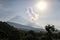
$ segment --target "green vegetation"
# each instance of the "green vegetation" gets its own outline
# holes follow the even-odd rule
[[[50,26],[52,25],[46,25],[45,28],[47,32],[34,32],[33,30],[27,31],[23,30],[19,30],[15,28],[12,26],[11,26],[5,22],[1,22],[0,20],[0,40],[60,40],[60,32],[56,34],[54,33],[55,34],[51,33],[56,31],[55,30],[54,25]]]
[[[5,22],[1,22],[0,20],[0,40],[19,40],[21,38],[19,36],[20,34],[18,30],[12,26],[11,26]]]

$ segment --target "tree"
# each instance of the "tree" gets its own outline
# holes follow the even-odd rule
[[[49,35],[50,40],[52,40],[52,32],[56,31],[55,30],[54,25],[46,25],[45,28]]]
[[[54,25],[50,26],[52,25],[46,25],[45,28],[47,32],[48,30],[48,33],[51,33],[55,31]]]
[[[0,21],[0,40],[2,39],[3,40],[19,40],[20,38],[20,37],[19,34],[20,36],[19,30],[18,30],[12,26],[5,22]]]

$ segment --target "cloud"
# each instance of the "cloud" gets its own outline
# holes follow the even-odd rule
[[[33,23],[39,25],[38,19],[39,21],[39,16],[38,12],[37,12],[31,7],[30,6],[27,10],[27,12],[30,18],[28,19]]]

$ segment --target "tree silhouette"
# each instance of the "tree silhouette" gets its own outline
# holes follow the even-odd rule
[[[54,25],[50,26],[52,25],[46,25],[45,28],[47,32],[48,30],[48,33],[51,33],[55,31]]]
[[[56,31],[55,30],[54,25],[46,25],[45,28],[49,35],[50,39],[51,40],[52,40],[52,32]]]
[[[19,40],[20,38],[19,34],[20,36],[20,34],[18,30],[12,26],[11,27],[8,23],[4,22],[1,22],[0,20],[0,40]]]
[[[47,32],[36,32],[33,30],[28,31],[19,29],[20,30],[17,29],[5,22],[1,22],[0,20],[0,40],[52,40],[56,39],[54,40],[60,39],[60,32],[58,33],[58,37],[55,33],[53,36],[53,32],[56,32],[54,26],[55,25],[46,25],[45,28]],[[57,29],[57,31],[58,31],[58,30]]]

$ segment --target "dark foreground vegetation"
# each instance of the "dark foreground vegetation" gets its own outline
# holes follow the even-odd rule
[[[52,26],[50,25],[46,25],[45,28],[47,32],[34,32],[33,30],[27,31],[23,30],[19,30],[15,28],[14,27],[9,25],[9,24],[5,22],[1,22],[0,20],[0,40],[60,40],[60,32],[56,33],[53,33],[56,31],[53,24]]]

